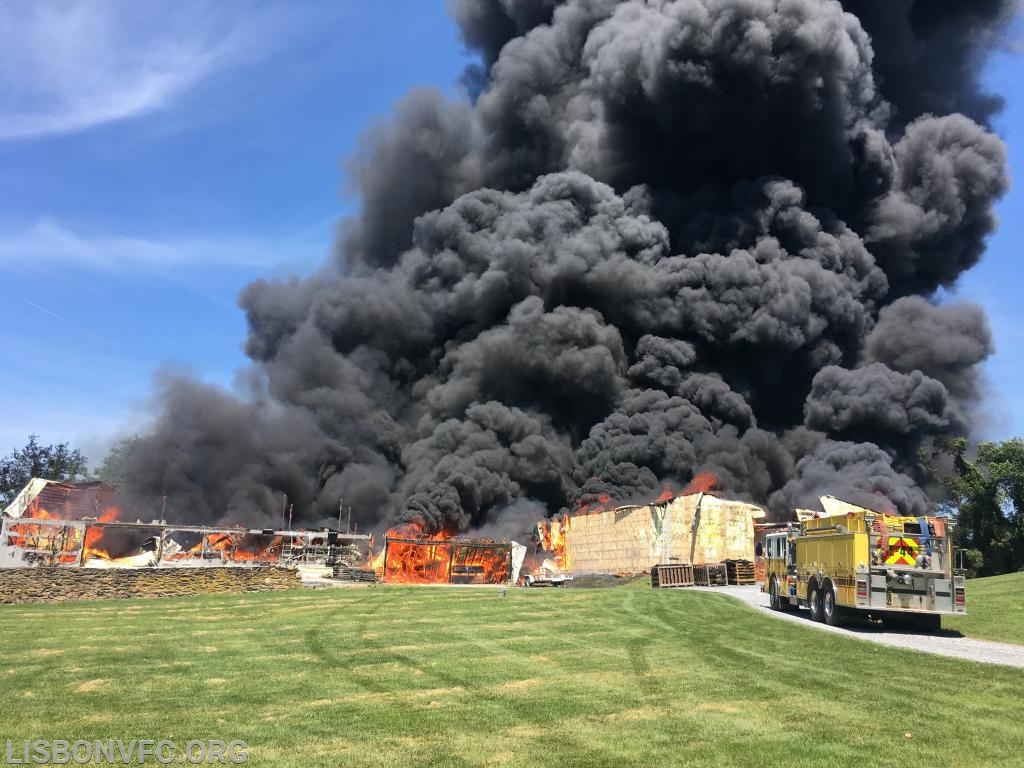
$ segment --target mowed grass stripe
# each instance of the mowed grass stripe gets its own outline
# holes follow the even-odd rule
[[[635,584],[609,590],[511,590],[391,587],[305,592],[0,608],[0,641],[5,649],[0,678],[0,739],[48,738],[242,739],[250,745],[250,764],[294,766],[635,766],[693,765],[966,766],[1023,765],[1024,672],[899,651],[774,620],[714,593],[655,590]]]
[[[970,580],[967,583],[967,617],[943,620],[943,627],[960,631],[966,635],[997,641],[1024,644],[1024,572]]]

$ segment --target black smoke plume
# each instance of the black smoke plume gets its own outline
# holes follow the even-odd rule
[[[916,457],[935,436],[963,430],[978,396],[978,366],[993,349],[984,314],[977,306],[936,306],[932,295],[978,261],[994,225],[993,204],[1006,189],[1004,145],[987,126],[1000,101],[980,87],[980,72],[1015,8],[1013,2],[925,2],[921,0],[565,0],[453,0],[452,11],[479,63],[466,73],[469,99],[452,101],[430,90],[415,91],[398,105],[390,121],[371,130],[349,168],[363,208],[339,233],[333,261],[309,279],[252,283],[239,298],[248,320],[249,393],[241,398],[180,378],[163,381],[160,420],[129,457],[127,492],[144,508],[165,504],[169,515],[199,519],[279,519],[286,496],[301,524],[333,519],[342,498],[362,529],[415,520],[427,530],[480,528],[607,495],[616,500],[650,497],[666,479],[684,483],[700,471],[714,472],[723,491],[785,510],[814,504],[821,493],[888,502],[910,513],[927,509],[927,470]]]

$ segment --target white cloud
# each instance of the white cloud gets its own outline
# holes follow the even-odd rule
[[[158,270],[186,266],[208,266],[229,265],[263,267],[290,266],[297,269],[320,263],[324,260],[330,236],[330,226],[326,224],[278,238],[256,238],[237,235],[224,235],[193,237],[172,237],[160,239],[111,235],[82,235],[51,218],[40,218],[21,231],[7,232],[0,230],[0,266],[17,267],[37,267],[73,265],[105,270],[132,268]]]
[[[145,434],[150,428],[150,419],[141,404],[123,406],[124,397],[81,396],[63,400],[56,406],[51,392],[41,392],[37,397],[14,398],[11,404],[11,417],[0,423],[0,457],[25,445],[30,435],[37,434],[42,445],[64,442],[70,443],[71,448],[81,450],[88,460],[90,469],[95,469],[120,435]]]
[[[61,2],[12,2],[0,4],[0,48],[4,70],[0,85],[0,141],[73,132],[165,108],[189,89],[215,72],[263,49],[258,43],[267,24],[269,12],[229,12],[227,3],[117,2],[113,0],[69,0]]]

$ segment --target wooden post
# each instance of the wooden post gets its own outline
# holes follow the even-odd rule
[[[663,562],[667,563],[671,562],[671,528],[669,511],[671,504],[671,499],[665,503],[665,513],[662,521],[663,531]]]
[[[700,491],[696,504],[693,520],[691,527],[691,535],[690,556],[689,558],[691,565],[694,561],[696,540],[700,523],[701,509],[701,504],[703,499],[704,493]]]
[[[86,532],[86,526],[83,526],[81,530],[82,537],[78,555],[78,566],[81,567],[84,563],[85,546]]]

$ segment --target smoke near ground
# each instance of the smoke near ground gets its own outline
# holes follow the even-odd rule
[[[932,296],[977,262],[995,222],[992,206],[1006,188],[1005,148],[987,125],[1000,101],[979,87],[980,70],[1015,7],[1011,2],[752,0],[453,0],[452,12],[480,63],[465,74],[468,99],[452,101],[429,89],[408,94],[385,125],[373,127],[348,166],[363,208],[341,228],[332,262],[308,280],[256,281],[239,298],[249,323],[247,395],[236,397],[186,379],[163,380],[158,426],[129,456],[127,492],[139,507],[191,519],[279,520],[286,498],[305,525],[335,519],[341,498],[362,530],[415,520],[427,530],[505,530],[532,516],[608,495],[613,500],[651,499],[666,480],[684,484],[699,471],[717,474],[723,491],[767,505],[778,515],[827,493],[919,513],[928,507],[929,476],[917,456],[938,436],[965,430],[978,396],[978,368],[994,347],[980,307],[933,304]]]

